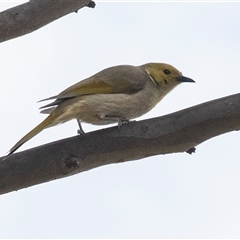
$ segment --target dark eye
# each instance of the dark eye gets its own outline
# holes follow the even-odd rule
[[[170,74],[170,71],[168,69],[164,69],[163,72],[166,74]]]

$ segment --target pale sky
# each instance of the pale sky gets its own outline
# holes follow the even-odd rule
[[[71,85],[107,67],[122,64],[140,65],[149,62],[163,62],[171,64],[196,81],[196,84],[183,84],[174,90],[150,112],[140,119],[144,119],[160,116],[211,100],[239,92],[240,86],[239,68],[240,60],[240,3],[158,2],[97,2],[95,9],[85,8],[64,17],[30,34],[0,44],[1,62],[1,78],[0,99],[1,118],[0,133],[0,156],[5,155],[10,148],[24,135],[44,119],[45,115],[40,114],[38,108],[43,105],[36,101],[55,95]],[[130,162],[105,166],[63,179],[49,182],[0,196],[0,238],[240,238],[240,163],[239,132],[232,132],[212,139],[198,146],[195,154],[182,153],[157,156]],[[18,151],[24,150],[50,142],[76,135],[77,125],[75,121],[45,130],[22,146]],[[0,5],[0,11],[19,4],[19,1],[2,1]],[[87,132],[102,128],[83,123],[83,128]]]

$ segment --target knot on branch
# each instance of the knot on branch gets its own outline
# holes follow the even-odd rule
[[[87,6],[87,7],[91,8],[95,8],[96,4],[94,1],[90,1]]]

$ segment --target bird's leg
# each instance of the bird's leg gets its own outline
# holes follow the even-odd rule
[[[78,118],[77,120],[79,128],[77,131],[78,134],[81,135],[86,133],[84,132],[82,127],[81,122]]]

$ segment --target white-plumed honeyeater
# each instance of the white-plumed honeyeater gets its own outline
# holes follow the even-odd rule
[[[53,102],[42,107],[42,112],[50,115],[43,121],[16,143],[9,151],[9,155],[16,151],[19,147],[44,129],[53,126],[57,124],[66,122],[72,119],[77,119],[79,126],[79,133],[82,134],[84,133],[81,126],[80,121],[97,125],[101,125],[113,123],[118,123],[120,125],[132,119],[139,117],[152,109],[165,95],[182,82],[193,82],[195,81],[182,75],[182,73],[172,66],[164,63],[149,63],[139,66],[122,65],[111,67],[103,70],[92,76],[73,85],[57,95],[43,100],[47,100],[56,99]]]

